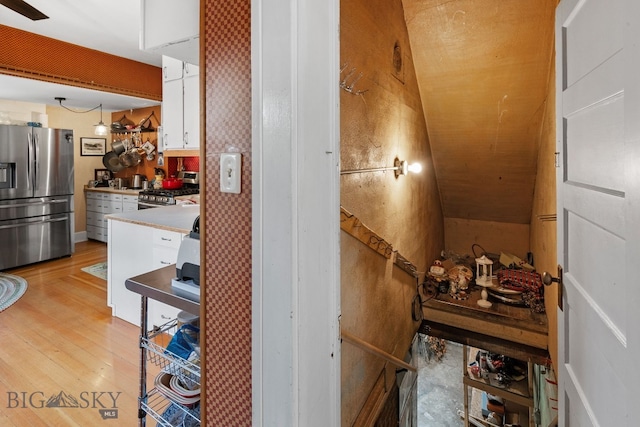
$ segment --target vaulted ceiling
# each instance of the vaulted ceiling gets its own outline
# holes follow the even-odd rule
[[[402,0],[411,46],[442,202],[444,217],[525,224],[530,222],[536,173],[537,157],[543,114],[547,104],[556,100],[546,98],[549,82],[554,48],[554,12],[558,0]]]

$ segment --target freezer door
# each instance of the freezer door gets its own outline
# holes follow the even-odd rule
[[[23,218],[37,217],[62,213],[69,213],[74,211],[74,196],[56,196],[54,197],[30,198],[26,199],[0,200],[0,221]]]
[[[74,188],[74,153],[73,130],[42,128],[33,128],[34,178],[34,197],[41,197],[73,194]]]
[[[61,214],[4,221],[0,221],[0,241],[5,249],[0,252],[0,270],[6,269],[65,256],[71,255],[74,249],[74,245],[69,230],[74,214]]]
[[[0,200],[32,197],[33,191],[33,182],[30,178],[32,168],[34,167],[33,163],[29,161],[29,155],[32,149],[32,145],[30,142],[30,128],[25,126],[9,125],[0,125]]]

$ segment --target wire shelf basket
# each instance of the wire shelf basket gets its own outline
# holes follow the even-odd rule
[[[200,427],[200,407],[198,404],[195,408],[191,409],[171,401],[155,389],[152,389],[145,398],[141,400],[141,408],[150,416],[157,421],[157,426],[168,427],[180,426],[191,427]]]
[[[141,338],[141,347],[146,348],[147,360],[159,367],[163,371],[179,378],[183,383],[191,388],[196,387],[200,385],[200,368],[199,351],[192,352],[188,360],[173,353],[166,349],[172,338],[178,332],[178,323],[176,318],[159,327],[155,328],[147,334],[149,336]]]

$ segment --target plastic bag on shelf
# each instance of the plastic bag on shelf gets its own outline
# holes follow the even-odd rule
[[[189,324],[185,324],[180,327],[172,338],[166,349],[169,352],[183,359],[187,360],[193,351],[199,351],[199,341],[198,337],[199,333],[199,328]]]

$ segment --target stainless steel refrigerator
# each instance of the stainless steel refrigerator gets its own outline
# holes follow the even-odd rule
[[[67,130],[11,125],[0,125],[0,270],[70,255],[74,252],[73,230],[74,226],[74,155],[73,130]]]

